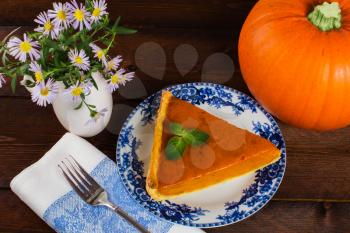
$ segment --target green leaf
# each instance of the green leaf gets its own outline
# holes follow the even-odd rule
[[[6,65],[8,60],[7,55],[7,50],[5,49],[2,56],[2,64],[5,65]]]
[[[25,84],[26,86],[30,88],[34,88],[35,87],[35,83],[28,80],[27,80]]]
[[[66,89],[70,86],[68,82],[67,83],[67,79],[62,80],[63,84],[64,82],[65,88]]]
[[[60,67],[60,60],[59,56],[54,56],[53,59],[54,59],[54,63],[56,67]]]
[[[93,85],[96,89],[97,90],[98,90],[98,86],[96,82],[93,77],[91,77],[91,81]]]
[[[76,110],[77,110],[81,108],[83,104],[83,101],[81,101],[81,103],[75,108],[73,109]]]
[[[21,66],[17,68],[17,73],[19,76],[23,76],[26,72],[29,66],[27,65],[29,64],[25,64],[21,65]]]
[[[90,109],[89,108],[90,112],[90,116],[91,118],[95,117],[98,112]]]
[[[116,20],[112,27],[111,31],[114,32],[115,32],[115,31],[118,26],[121,19],[120,15]]]
[[[137,30],[121,26],[119,26],[115,28],[114,31],[116,34],[121,35],[128,35],[133,34],[137,32]]]
[[[170,138],[165,149],[165,152],[167,159],[172,160],[176,160],[180,158],[183,154],[185,150],[187,145],[185,141],[184,141],[182,137],[175,136],[171,138]]]
[[[93,2],[90,0],[86,0],[85,3],[87,9],[89,10],[93,10]]]
[[[17,78],[15,75],[13,78],[12,76],[11,84],[11,88],[13,93],[15,93],[16,88],[16,84]]]
[[[194,130],[190,130],[184,137],[187,143],[193,146],[198,146],[202,145],[206,143],[210,135],[205,132],[195,129]]]
[[[198,146],[202,145],[206,143],[209,137],[209,134],[200,130],[196,129],[186,129],[180,124],[175,122],[171,122],[168,127],[171,133],[171,134],[176,135],[171,138],[168,142],[165,152],[166,152],[166,157],[171,160],[174,160],[179,158],[183,153],[187,146]]]
[[[100,42],[106,46],[108,46],[110,42],[110,40],[108,38],[104,37],[99,37],[98,40]]]
[[[186,130],[180,125],[182,124],[176,123],[170,123],[169,126],[170,132],[175,135],[180,136],[184,136],[186,134]]]

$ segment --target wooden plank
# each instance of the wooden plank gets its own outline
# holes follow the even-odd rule
[[[242,78],[239,68],[237,54],[237,46],[238,34],[231,31],[220,30],[180,29],[159,29],[155,30],[149,29],[143,29],[134,35],[128,36],[121,36],[117,38],[117,45],[112,54],[121,54],[124,58],[124,66],[136,68],[136,75],[141,81],[148,95],[166,86],[179,83],[202,81],[204,77],[202,69],[210,55],[221,53],[223,56],[228,55],[232,59],[235,68],[234,75],[224,84],[247,93],[248,90]],[[180,74],[173,59],[175,50],[179,46],[186,44],[194,47],[198,54],[198,60],[190,72],[184,76]],[[142,49],[135,60],[135,55],[136,51],[147,42],[152,42],[158,44],[164,51],[166,62],[159,58],[158,53],[150,58],[147,51]],[[15,94],[12,93],[8,85],[0,89],[0,96],[29,96],[29,94],[24,88],[19,86]],[[228,71],[223,71],[214,65],[209,69],[204,69],[210,72],[211,77],[220,76],[224,72],[228,73]],[[162,79],[145,73],[145,72],[151,64],[153,71],[157,73],[160,69],[165,71]],[[16,27],[0,27],[0,38],[3,38]],[[125,89],[129,89],[135,91],[134,84],[132,83],[127,85]],[[23,32],[31,29],[31,27],[25,27],[17,34],[22,34]],[[212,78],[211,82],[218,82],[218,79]],[[149,61],[152,60],[150,65]]]
[[[291,202],[271,201],[266,207],[248,219],[233,225],[218,228],[208,229],[204,230],[209,233],[221,233],[238,232],[242,233],[261,232],[282,232],[286,233],[303,232],[331,233],[346,232],[350,229],[350,203],[296,202]],[[0,190],[0,232],[6,233],[23,232],[54,232],[50,228],[31,211],[15,194],[8,190]]]
[[[56,118],[51,107],[45,108],[37,108],[30,100],[19,98],[2,98],[0,102],[0,111],[2,115],[0,118],[6,119],[1,126],[0,137],[0,160],[3,159],[0,165],[0,187],[8,187],[11,179],[24,168],[36,161],[62,137],[66,131],[60,124]],[[106,131],[96,137],[88,140],[95,145],[107,155],[114,159],[115,155],[115,146],[118,136]]]
[[[133,26],[152,27],[173,27],[206,28],[214,29],[219,28],[239,28],[242,24],[246,16],[256,1],[257,0],[226,0],[222,1],[208,0],[184,0],[164,1],[149,0],[145,1],[135,0],[120,0],[116,1],[112,0],[108,1],[108,9],[112,19],[118,16],[122,16],[125,23]],[[0,16],[0,25],[34,25],[33,19],[41,12],[51,8],[52,0],[2,0],[0,3],[0,8],[2,12]]]
[[[301,199],[305,198],[312,199],[337,199],[350,200],[350,161],[349,157],[350,149],[350,127],[345,128],[330,132],[323,132],[323,133],[300,129],[281,123],[279,124],[284,135],[287,147],[287,167],[285,177],[276,198],[294,198]]]
[[[350,228],[350,217],[349,213],[350,209],[350,203],[340,203],[292,202],[286,202],[272,201],[262,210],[246,220],[230,226],[214,229],[206,229],[206,233],[228,233],[237,232],[241,233],[262,232],[280,232],[287,233],[302,232],[329,233],[348,232]]]
[[[286,139],[288,150],[287,169],[284,180],[276,196],[279,199],[333,199],[350,200],[350,195],[350,159],[349,155],[350,147],[350,127],[332,132],[326,133],[318,133],[294,128],[281,123],[279,123]],[[6,97],[0,100],[0,120],[1,124],[0,139],[0,187],[8,187],[11,179],[23,169],[40,158],[65,132],[57,120],[51,108],[41,108],[37,107],[27,99]],[[115,147],[117,136],[107,131],[89,140],[98,148],[114,159],[115,153]],[[116,125],[120,125],[126,117],[119,117],[119,112],[111,121]],[[124,104],[133,107],[139,102],[135,101],[116,101],[116,104]]]
[[[53,232],[53,230],[46,224],[26,205],[10,190],[6,190],[0,189],[0,232],[5,233],[23,232],[30,233],[36,233]]]

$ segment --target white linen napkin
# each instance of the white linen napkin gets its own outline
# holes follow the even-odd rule
[[[164,221],[153,215],[146,210],[133,199],[128,194],[117,173],[117,168],[113,161],[112,161],[87,141],[73,134],[67,133],[38,161],[24,170],[13,179],[10,184],[12,191],[36,213],[41,218],[57,232],[77,233],[79,232],[90,233],[137,232],[136,230],[112,211],[104,207],[94,207],[87,204],[74,192],[62,175],[57,165],[61,161],[68,155],[72,155],[107,191],[111,200],[126,211],[151,232],[164,233],[187,233],[203,232],[202,230],[194,228],[186,227]]]

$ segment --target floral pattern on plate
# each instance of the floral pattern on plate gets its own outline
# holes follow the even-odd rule
[[[286,152],[284,139],[276,122],[255,100],[244,94],[235,90],[218,84],[202,83],[189,83],[172,86],[167,89],[174,95],[222,118],[269,140],[277,146],[282,152],[281,159],[273,164],[257,171],[238,185],[244,187],[239,193],[239,197],[232,195],[231,199],[223,198],[216,201],[214,205],[206,201],[201,202],[188,200],[155,201],[147,193],[145,188],[147,163],[149,159],[150,149],[148,144],[152,143],[149,139],[152,135],[155,117],[160,103],[161,92],[156,93],[145,100],[132,112],[126,121],[120,133],[117,145],[117,164],[120,176],[131,196],[149,211],[159,217],[175,223],[194,227],[207,228],[220,226],[237,222],[246,218],[258,211],[270,200],[277,190],[282,180],[286,165]],[[236,190],[233,186],[229,191]]]

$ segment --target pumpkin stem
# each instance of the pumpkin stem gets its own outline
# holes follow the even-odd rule
[[[318,5],[314,7],[313,12],[309,13],[308,18],[311,23],[322,31],[328,31],[336,29],[339,29],[341,26],[341,10],[338,2],[334,2],[330,3],[326,2],[323,2],[323,4]]]

